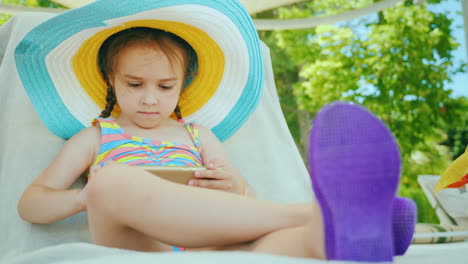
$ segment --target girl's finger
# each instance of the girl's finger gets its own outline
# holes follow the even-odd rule
[[[189,185],[204,188],[213,189],[226,190],[232,188],[232,183],[222,180],[207,180],[197,179],[193,179],[189,181]]]
[[[220,160],[216,159],[214,159],[206,163],[207,164],[206,167],[207,169],[212,170],[220,168],[224,167],[223,166]]]
[[[195,172],[194,175],[197,178],[206,178],[222,180],[226,180],[230,179],[230,175],[222,170],[201,170]]]

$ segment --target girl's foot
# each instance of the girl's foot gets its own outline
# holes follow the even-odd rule
[[[341,102],[327,105],[319,112],[314,120],[310,137],[309,156],[310,173],[315,193],[322,210],[324,229],[326,253],[328,259],[363,261],[392,261],[394,253],[394,242],[392,228],[392,209],[400,174],[400,156],[398,147],[391,133],[384,124],[370,112],[362,107]]]

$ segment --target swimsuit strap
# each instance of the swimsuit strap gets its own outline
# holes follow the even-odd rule
[[[185,123],[185,127],[190,135],[193,142],[193,143],[200,153],[201,153],[201,145],[199,139],[199,131],[196,125],[196,124],[189,122],[187,123]]]
[[[177,119],[178,122],[186,124],[185,125],[185,127],[190,135],[194,145],[198,150],[201,154],[201,145],[199,139],[199,131],[195,123],[193,122],[185,122],[185,120],[183,119]]]

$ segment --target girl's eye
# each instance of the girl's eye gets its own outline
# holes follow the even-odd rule
[[[174,86],[172,85],[160,85],[161,88],[166,89],[170,89]]]
[[[134,87],[139,87],[142,85],[139,83],[129,83],[131,82],[127,83],[129,85],[127,86]]]

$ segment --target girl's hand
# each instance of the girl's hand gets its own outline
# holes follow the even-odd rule
[[[88,188],[88,184],[86,184],[83,188],[78,194],[77,199],[77,201],[81,208],[85,211],[87,210],[87,202]],[[94,165],[90,167],[90,176],[88,179],[88,181],[94,178],[97,172],[101,169],[103,168],[98,165]]]
[[[78,194],[77,199],[77,201],[80,207],[83,211],[86,211],[87,209],[87,192],[88,194],[87,187],[88,185],[86,184],[83,188]]]
[[[191,179],[188,183],[188,185],[193,186],[211,189],[221,190],[233,193],[240,194],[244,194],[242,179],[233,175],[230,171],[226,170],[216,161],[208,162],[206,166],[207,170],[202,170],[194,172],[194,179]]]

